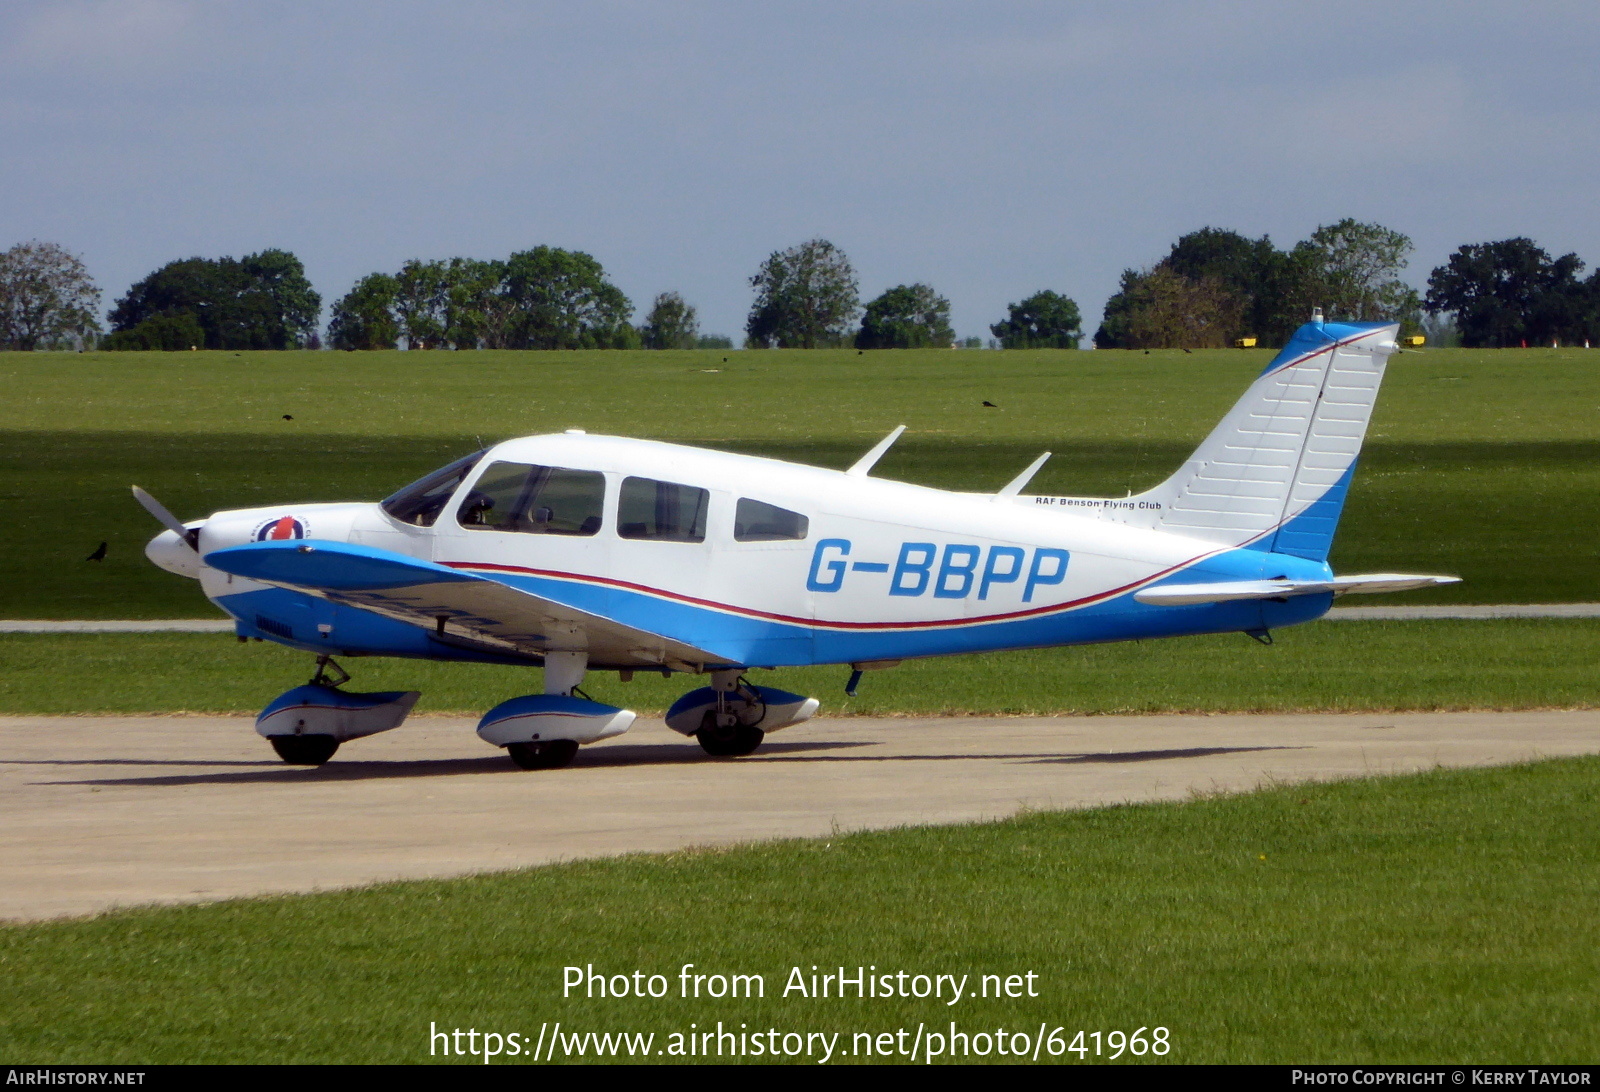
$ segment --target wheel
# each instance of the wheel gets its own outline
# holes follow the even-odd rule
[[[291,765],[319,766],[327,762],[339,748],[339,741],[332,735],[282,735],[269,737],[269,741],[276,752],[283,761]]]
[[[571,740],[550,740],[513,743],[507,745],[507,753],[521,769],[530,770],[561,768],[569,764],[577,753],[578,744]]]
[[[756,727],[743,725],[717,726],[714,721],[715,713],[708,713],[703,726],[695,735],[705,753],[715,757],[735,757],[751,754],[764,740],[764,732]]]

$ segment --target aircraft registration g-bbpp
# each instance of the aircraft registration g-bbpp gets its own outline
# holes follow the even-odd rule
[[[1150,491],[1115,500],[1023,494],[1048,452],[995,494],[955,493],[868,476],[900,428],[845,471],[579,431],[509,440],[446,466],[379,503],[295,504],[226,511],[184,525],[140,490],[140,501],[169,528],[146,547],[156,565],[199,580],[206,595],[235,619],[239,637],[271,640],[318,656],[316,678],[267,704],[256,726],[288,763],[320,765],[346,740],[398,727],[419,695],[415,692],[359,694],[339,689],[348,677],[330,657],[387,656],[543,666],[543,692],[507,700],[484,715],[477,732],[525,768],[565,766],[582,744],[626,732],[636,714],[587,699],[579,688],[587,670],[705,674],[711,682],[675,702],[666,722],[716,756],[747,755],[771,732],[810,718],[818,701],[746,680],[750,669],[840,663],[858,672],[918,657],[1222,632],[1257,634],[1320,617],[1340,593],[1393,591],[1454,582],[1456,577],[1397,575],[1334,576],[1326,560],[1389,354],[1397,352],[1397,325],[1323,323],[1319,318],[1302,327],[1177,473]]]

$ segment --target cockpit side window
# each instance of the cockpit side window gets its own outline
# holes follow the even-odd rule
[[[592,536],[601,529],[606,480],[600,472],[497,461],[485,470],[464,499],[457,512],[458,523],[469,529],[580,536]]]
[[[741,498],[737,501],[734,532],[734,540],[742,542],[793,540],[805,540],[809,529],[809,520],[807,516],[763,502],[747,498]]]
[[[618,511],[618,533],[621,538],[700,543],[705,540],[709,491],[703,488],[629,476],[622,482]]]
[[[394,519],[421,527],[431,527],[459,486],[486,453],[485,449],[451,463],[400,490],[381,502],[382,509]]]

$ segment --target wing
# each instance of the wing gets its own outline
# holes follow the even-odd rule
[[[551,650],[587,650],[592,665],[612,667],[671,667],[680,671],[723,662],[723,658],[703,649],[525,592],[503,582],[381,549],[331,541],[287,540],[253,543],[207,553],[203,562],[219,570],[262,583],[299,591],[432,629],[445,639],[456,638],[491,648],[541,655]]]
[[[1185,605],[1256,599],[1284,598],[1297,595],[1332,592],[1335,596],[1351,593],[1371,594],[1402,591],[1460,582],[1460,577],[1395,574],[1372,574],[1358,576],[1336,577],[1326,581],[1292,580],[1237,581],[1188,585],[1165,585],[1143,589],[1134,594],[1135,600],[1154,605]]]

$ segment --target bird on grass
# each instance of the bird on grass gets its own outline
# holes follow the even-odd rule
[[[1192,355],[1192,350],[1187,348],[1183,348],[1183,353]]]
[[[106,557],[108,542],[102,541],[98,546],[86,559],[86,561],[102,561]]]
[[[287,421],[291,421],[294,419],[292,415],[288,414],[282,415],[282,419]]]
[[[995,404],[985,399],[982,403],[983,406],[989,408],[1000,408]]]

